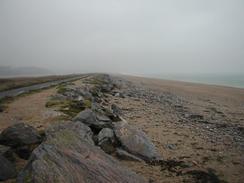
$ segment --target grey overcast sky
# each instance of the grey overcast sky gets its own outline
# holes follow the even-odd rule
[[[244,0],[38,0],[0,0],[0,65],[17,66],[34,66],[48,68],[55,71],[76,72],[114,72],[136,74],[186,73],[244,73]]]

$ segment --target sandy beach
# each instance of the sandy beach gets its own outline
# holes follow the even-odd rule
[[[132,90],[136,92],[142,93],[140,99],[131,100],[131,98],[119,99],[113,98],[112,103],[115,102],[124,110],[124,116],[129,122],[145,131],[151,137],[165,159],[169,159],[186,160],[197,166],[200,169],[209,169],[214,171],[223,180],[229,182],[243,182],[244,160],[243,152],[244,150],[244,95],[244,89],[191,83],[129,76],[119,76],[130,82],[131,86],[125,87],[125,91]],[[139,163],[137,164],[125,162],[125,164],[137,172],[157,182],[182,182],[182,179],[169,171],[162,172],[159,167],[144,166]],[[162,98],[153,97],[162,95]]]
[[[151,182],[163,183],[174,182],[194,182],[190,177],[178,175],[180,171],[183,175],[185,171],[205,172],[211,178],[211,182],[223,182],[240,183],[243,181],[244,161],[244,89],[181,82],[121,75],[112,77],[120,87],[116,92],[122,93],[123,97],[111,94],[106,95],[107,106],[115,104],[121,109],[122,116],[129,124],[138,128],[145,132],[155,145],[165,161],[183,162],[187,164],[187,168],[176,165],[170,168],[163,169],[158,165],[151,165],[144,162],[137,162],[118,159],[124,166],[134,171]],[[4,112],[2,112],[0,118],[1,130],[13,124],[20,122],[24,122],[38,128],[46,128],[58,119],[54,116],[50,118],[47,114],[55,112],[50,108],[46,108],[45,105],[51,95],[54,95],[57,91],[54,89],[47,89],[36,93],[17,98],[10,103]],[[80,86],[84,83],[83,79],[74,83]],[[197,173],[196,176],[204,176]]]

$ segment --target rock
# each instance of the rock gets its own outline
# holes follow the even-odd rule
[[[13,155],[13,151],[10,147],[2,145],[0,145],[0,156],[2,156],[6,158],[11,161],[15,160],[14,159]]]
[[[81,97],[82,95],[85,99],[90,100],[92,99],[92,95],[89,91],[89,89],[90,88],[86,87],[80,91],[81,93]]]
[[[110,120],[104,116],[100,115],[98,115],[90,109],[86,109],[78,114],[73,120],[74,121],[78,121],[83,123],[95,130],[99,130],[103,128],[110,127],[111,127],[111,120]]]
[[[113,113],[113,111],[111,109],[98,104],[99,103],[93,103],[92,108],[92,109],[96,115],[97,120],[100,121],[110,122],[114,120],[112,119],[116,116]],[[106,103],[105,106],[107,105]]]
[[[94,145],[93,137],[93,133],[90,128],[82,123],[76,122],[61,122],[63,123],[58,123],[58,125],[53,125],[46,130],[45,134],[47,139],[51,139],[55,138],[55,137],[59,131],[61,132],[65,131],[66,127],[69,131],[71,131],[76,134],[83,140],[92,145]],[[67,138],[69,138],[68,135]],[[66,135],[65,133],[64,135]]]
[[[123,148],[130,153],[139,157],[146,161],[151,161],[161,159],[161,157],[158,153],[155,146],[154,145],[151,141],[146,135],[145,133],[138,129],[129,125],[126,121],[120,121],[122,122],[118,122],[114,123],[114,131],[116,136],[120,142]]]
[[[107,116],[114,122],[121,121],[122,120],[118,114],[113,112],[112,107],[110,108],[112,109],[108,108],[103,108],[103,112],[105,116]]]
[[[42,139],[37,130],[30,126],[26,124],[22,123],[19,123],[9,127],[3,131],[0,135],[0,144],[13,147],[18,147],[28,145],[41,143]]]
[[[116,97],[125,98],[125,96],[122,92],[116,91],[112,94]]]
[[[107,153],[111,153],[115,151],[115,146],[114,148],[116,141],[115,143],[115,138],[113,130],[112,130],[108,128],[105,128],[101,130],[98,135],[98,145]]]
[[[116,97],[120,97],[120,93],[118,92],[113,95]]]
[[[108,117],[102,114],[98,114],[97,113],[96,118],[98,121],[107,122],[111,122],[111,119]]]
[[[115,87],[115,86],[110,76],[108,75],[100,75],[102,76],[98,76],[97,79],[101,82],[100,87],[100,91],[105,93],[107,92],[111,92]]]
[[[1,164],[0,173],[0,181],[3,181],[17,177],[16,176],[16,170],[13,164],[4,157],[0,155],[0,166]]]
[[[101,105],[97,104],[99,103],[93,102],[92,103],[91,107],[92,111],[100,113],[104,112],[103,111],[103,107],[102,109]]]
[[[101,92],[107,93],[112,91],[114,87],[114,85],[110,83],[106,83],[108,84],[103,84],[101,87]]]
[[[175,150],[176,149],[176,145],[174,144],[167,144],[166,143],[165,148],[167,148],[171,150]]]
[[[117,148],[116,151],[116,153],[117,157],[123,160],[136,161],[143,162],[143,160],[125,151],[121,149]]]
[[[202,120],[205,118],[201,115],[197,114],[187,114],[184,116],[190,119],[197,120]]]
[[[82,102],[80,101],[84,101],[84,98],[83,97],[79,95],[76,99],[76,100]]]
[[[37,146],[35,145],[27,145],[29,146],[25,145],[27,146],[16,147],[16,149],[14,150],[17,155],[21,158],[27,160],[28,160],[32,152]]]
[[[117,116],[121,115],[121,110],[117,105],[113,104],[111,106],[112,111],[115,116]]]
[[[78,114],[77,115],[73,120],[75,121],[79,121],[86,124],[91,124],[95,122],[96,120],[96,116],[94,112],[90,109],[86,109],[82,111]]]
[[[17,179],[18,183],[30,182],[37,183],[57,183],[55,182],[64,183],[86,182],[93,183],[101,182],[133,183],[144,183],[145,180],[126,168],[121,166],[118,161],[117,161],[97,147],[89,142],[90,136],[88,133],[89,138],[85,140],[82,134],[86,134],[87,127],[81,123],[69,123],[67,124],[58,125],[47,131],[47,139],[37,148],[33,152],[28,164],[19,175]]]

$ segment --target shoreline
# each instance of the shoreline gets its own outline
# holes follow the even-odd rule
[[[143,78],[153,79],[157,79],[166,81],[171,82],[180,82],[193,84],[200,85],[204,85],[218,87],[224,87],[238,89],[243,89],[244,91],[244,83],[240,85],[230,84],[223,84],[213,83],[206,81],[199,81],[192,79],[194,80],[188,79],[183,79],[175,78],[175,80],[172,76],[172,79],[166,76],[167,77],[161,76],[153,76],[145,75],[129,74],[115,74],[113,75],[124,76],[129,76]]]

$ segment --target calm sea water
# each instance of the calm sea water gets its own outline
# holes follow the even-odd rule
[[[155,76],[155,77],[163,79],[173,80],[190,82],[206,84],[218,85],[225,86],[235,87],[240,88],[244,88],[244,74],[232,74],[227,75],[203,74],[193,74],[191,75],[187,74],[169,75],[162,75],[164,74],[160,75]]]

